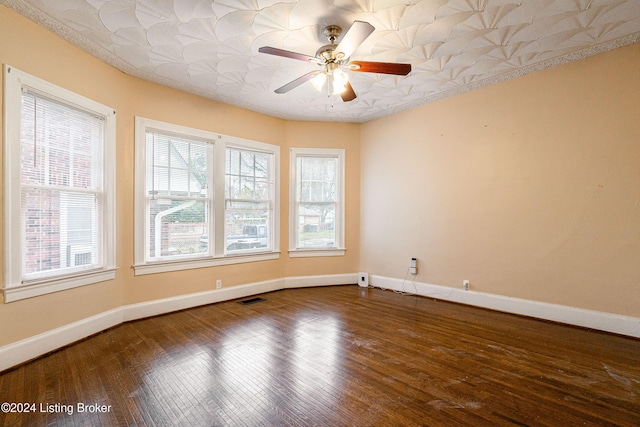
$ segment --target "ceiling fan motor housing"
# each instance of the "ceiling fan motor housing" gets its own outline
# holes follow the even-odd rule
[[[328,71],[333,71],[337,66],[342,65],[347,62],[348,59],[338,53],[337,56],[335,51],[338,45],[335,42],[342,32],[341,27],[336,25],[330,25],[324,28],[323,34],[328,38],[330,43],[319,48],[316,52],[316,57],[322,60],[321,66],[335,64],[335,66],[330,67]]]
[[[330,25],[326,27],[325,28],[323,32],[323,33],[333,45],[335,42],[342,32],[342,28],[340,26],[336,25]]]

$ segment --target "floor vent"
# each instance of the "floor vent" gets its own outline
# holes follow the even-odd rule
[[[253,298],[245,300],[239,301],[239,304],[246,305],[252,304],[265,301],[265,299],[258,297],[254,298]]]

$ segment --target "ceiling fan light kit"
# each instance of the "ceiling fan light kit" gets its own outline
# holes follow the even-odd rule
[[[336,41],[342,32],[342,28],[336,25],[330,25],[325,28],[323,34],[329,39],[329,44],[320,47],[314,56],[310,56],[277,48],[266,46],[259,48],[259,52],[313,63],[317,64],[322,70],[314,70],[294,80],[275,90],[276,94],[283,94],[295,88],[308,81],[319,91],[323,90],[326,84],[328,96],[339,94],[344,102],[352,101],[357,97],[349,81],[349,76],[341,67],[354,72],[364,72],[397,75],[407,75],[411,70],[411,64],[362,61],[349,62],[350,56],[365,40],[376,29],[370,24],[363,21],[355,21],[344,36],[340,43],[336,45]]]

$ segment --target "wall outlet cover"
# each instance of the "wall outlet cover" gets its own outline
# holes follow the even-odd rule
[[[368,287],[369,285],[369,274],[365,272],[359,272],[358,275],[358,285],[361,287]]]

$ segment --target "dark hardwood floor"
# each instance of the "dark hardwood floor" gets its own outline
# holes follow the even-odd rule
[[[354,285],[286,290],[261,295],[266,301],[245,305],[230,301],[123,324],[39,359],[0,374],[0,401],[34,405],[35,413],[0,413],[1,426],[171,426],[474,426],[487,425],[572,426],[640,426],[640,340],[633,339],[377,289],[363,289]]]

